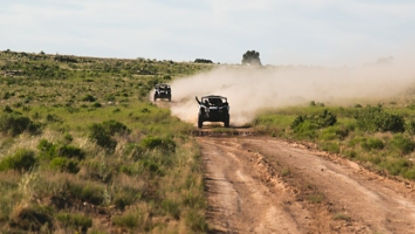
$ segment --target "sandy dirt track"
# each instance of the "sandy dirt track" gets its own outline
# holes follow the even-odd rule
[[[207,213],[208,220],[212,233],[402,233],[415,233],[415,189],[413,183],[397,181],[383,177],[368,171],[357,164],[341,158],[312,150],[300,145],[265,137],[197,137],[204,162],[206,190],[209,205]]]

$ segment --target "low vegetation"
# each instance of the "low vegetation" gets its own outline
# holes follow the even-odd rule
[[[350,107],[330,107],[321,103],[311,102],[309,106],[283,108],[276,111],[266,112],[262,114],[254,120],[253,124],[256,129],[274,136],[317,143],[320,149],[357,161],[364,165],[380,172],[395,176],[401,176],[408,179],[415,180],[415,174],[414,151],[415,147],[414,128],[415,111],[411,106],[385,105],[368,106],[357,105]]]
[[[205,209],[199,153],[188,133],[192,127],[171,116],[169,110],[156,107],[148,101],[149,90],[158,82],[168,82],[174,78],[209,69],[215,65],[199,63],[180,63],[141,59],[126,60],[116,59],[105,59],[59,55],[31,54],[5,51],[0,53],[0,164],[0,231],[8,233],[38,232],[45,233],[59,232],[63,233],[156,232],[188,233],[205,231],[207,227],[204,216]]]

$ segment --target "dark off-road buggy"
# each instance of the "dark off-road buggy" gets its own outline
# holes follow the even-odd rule
[[[158,99],[168,99],[168,101],[171,101],[171,87],[167,84],[157,84],[155,87],[154,97],[154,101],[156,101]]]
[[[229,127],[229,122],[230,118],[229,111],[229,105],[226,98],[221,96],[210,95],[212,96],[206,96],[201,98],[200,101],[196,96],[196,100],[199,104],[198,124],[198,128],[202,128],[204,121],[217,122],[223,122],[225,127]]]

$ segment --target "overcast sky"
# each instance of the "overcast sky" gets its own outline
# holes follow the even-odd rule
[[[415,1],[411,0],[247,0],[69,0],[62,1],[46,0],[1,0],[0,13],[0,50],[8,49],[20,51],[39,52],[93,56],[132,58],[138,57],[190,61],[196,58],[204,58],[223,63],[239,63],[244,52],[249,49],[260,51],[262,63],[271,64],[339,65],[360,62],[369,62],[383,56],[395,56],[415,44]]]

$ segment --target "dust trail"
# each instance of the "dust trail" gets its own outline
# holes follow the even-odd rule
[[[228,66],[220,66],[212,71],[177,80],[171,84],[173,95],[172,113],[183,120],[196,123],[198,107],[193,97],[212,94],[226,96],[230,104],[231,124],[240,125],[247,123],[253,119],[259,110],[267,108],[274,108],[308,103],[312,100],[332,104],[350,104],[359,99],[365,99],[378,100],[392,97],[400,93],[415,83],[415,66],[388,63],[368,65],[358,68],[335,68],[279,67],[270,66],[260,67]]]

